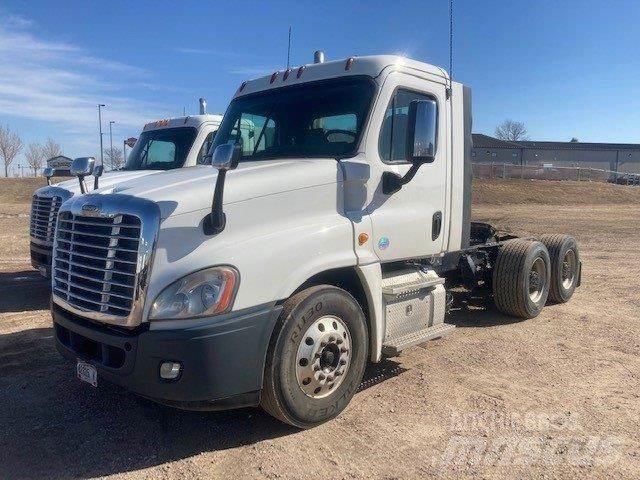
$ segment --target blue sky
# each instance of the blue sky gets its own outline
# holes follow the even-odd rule
[[[329,59],[368,54],[399,53],[440,66],[448,66],[448,0],[365,2],[330,1],[212,2],[181,1],[94,2],[74,1],[57,2],[4,0],[0,5],[0,122],[19,132],[26,143],[52,137],[61,143],[67,156],[95,155],[98,151],[96,103],[105,103],[103,125],[114,119],[114,143],[120,146],[123,138],[136,135],[146,121],[197,111],[197,97],[207,97],[210,112],[222,112],[241,81],[268,73],[285,65],[288,26],[293,26],[292,65],[310,63],[314,49],[324,49]],[[473,88],[474,131],[492,135],[496,125],[506,118],[524,121],[533,140],[569,140],[640,143],[640,1],[479,1],[455,0],[454,78]]]

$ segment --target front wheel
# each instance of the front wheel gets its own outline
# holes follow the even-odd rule
[[[309,428],[334,418],[346,407],[356,391],[362,379],[368,354],[368,338],[365,317],[359,304],[347,291],[328,285],[320,285],[303,290],[287,300],[273,335],[267,357],[261,405],[271,415],[284,422],[300,428]]]

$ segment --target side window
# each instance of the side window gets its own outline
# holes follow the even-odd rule
[[[204,156],[208,153],[211,146],[213,142],[217,129],[216,131],[210,132],[205,139],[205,140],[197,155],[196,164],[200,165],[205,163],[204,160]]]
[[[408,90],[399,89],[395,93],[385,113],[379,139],[379,152],[382,159],[387,162],[396,163],[402,163],[407,161],[405,155],[409,105],[412,100],[431,100],[434,98],[429,95]]]

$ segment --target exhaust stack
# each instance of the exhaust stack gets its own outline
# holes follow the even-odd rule
[[[315,64],[324,63],[325,61],[325,55],[323,51],[319,50],[318,50],[314,52],[314,62]]]
[[[199,111],[200,115],[202,115],[206,114],[206,106],[207,104],[205,99],[201,97],[200,99],[199,97]]]

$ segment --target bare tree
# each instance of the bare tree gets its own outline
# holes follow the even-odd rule
[[[507,119],[497,126],[495,132],[496,137],[502,140],[511,141],[528,140],[527,130],[523,122],[519,122],[509,119]]]
[[[34,173],[34,177],[36,176],[39,169],[43,167],[47,158],[45,155],[43,146],[37,143],[30,143],[25,153],[27,163]]]
[[[8,126],[4,127],[0,126],[0,155],[4,162],[5,177],[9,177],[9,167],[13,162],[23,146],[22,140],[18,134],[10,130]]]
[[[42,147],[43,157],[45,160],[49,160],[51,158],[64,155],[61,146],[55,141],[51,138],[48,138],[44,145]]]
[[[108,165],[111,170],[115,170],[120,168],[124,165],[124,161],[122,149],[114,146],[113,149],[113,157],[112,157],[110,148],[106,148],[102,151],[104,151],[104,157],[106,165]]]
[[[574,137],[572,137],[570,141],[570,143],[577,143],[579,142],[578,138]]]

